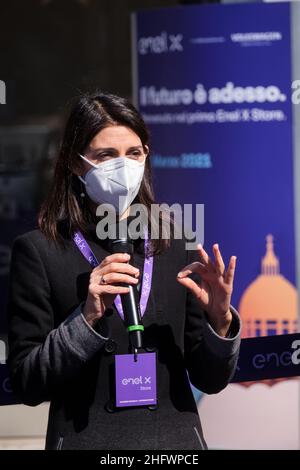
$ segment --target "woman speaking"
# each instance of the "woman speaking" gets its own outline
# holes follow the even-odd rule
[[[9,317],[9,363],[13,389],[23,403],[33,406],[50,400],[50,409],[45,449],[95,449],[99,450],[166,449],[207,449],[190,383],[205,393],[217,393],[227,385],[235,371],[240,341],[240,322],[237,312],[230,306],[236,258],[232,256],[226,269],[218,245],[214,244],[212,259],[199,244],[197,250],[186,250],[185,240],[174,237],[151,237],[153,225],[160,225],[164,218],[155,221],[151,215],[151,206],[155,203],[152,188],[148,132],[140,114],[127,100],[108,94],[100,93],[81,97],[75,101],[67,122],[50,193],[40,210],[37,229],[18,237],[14,242],[10,272]],[[131,209],[135,203],[143,204],[147,214],[144,234],[131,241],[111,237],[109,241],[99,235],[98,208],[109,206],[114,208],[118,217],[117,226],[133,220]]]

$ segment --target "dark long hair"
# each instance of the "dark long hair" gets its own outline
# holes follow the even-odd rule
[[[38,217],[38,226],[46,237],[57,242],[62,242],[60,226],[64,226],[64,234],[71,237],[74,232],[79,230],[86,234],[90,222],[96,222],[95,217],[91,210],[86,198],[79,197],[82,190],[82,184],[73,169],[78,168],[78,153],[84,154],[87,147],[96,134],[105,128],[112,125],[122,125],[132,129],[139,137],[146,152],[146,146],[149,146],[149,132],[141,115],[131,103],[124,98],[110,94],[99,92],[94,94],[86,94],[75,99],[66,125],[61,147],[56,163],[52,185],[47,198],[42,205]],[[150,159],[149,154],[146,159],[144,175],[137,198],[138,202],[142,204],[147,208],[148,216],[148,226],[151,227],[151,219],[150,215],[151,204],[155,203],[153,189]],[[169,246],[169,240],[161,238],[151,240],[151,253],[158,254]]]

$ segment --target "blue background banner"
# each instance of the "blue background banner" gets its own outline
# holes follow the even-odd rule
[[[155,171],[155,187],[158,200],[170,203],[205,203],[205,247],[211,253],[211,245],[218,241],[226,262],[232,254],[238,257],[233,303],[238,306],[243,292],[261,271],[261,257],[265,254],[265,238],[270,232],[274,237],[275,249],[280,259],[280,271],[288,281],[295,285],[295,264],[291,80],[290,4],[235,4],[231,5],[204,5],[140,12],[136,14],[136,61],[137,65],[136,90],[137,102],[152,133],[152,160]]]
[[[270,379],[299,376],[300,374],[300,334],[288,334],[265,337],[253,338],[249,338],[242,340],[238,365],[236,373],[231,382],[239,382],[256,381]]]

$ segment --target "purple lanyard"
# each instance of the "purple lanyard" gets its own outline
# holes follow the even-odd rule
[[[153,256],[147,258],[145,256],[144,264],[142,284],[141,294],[140,299],[140,307],[142,318],[145,312],[151,288],[152,281],[153,263]],[[73,236],[73,240],[77,247],[85,258],[93,268],[97,267],[100,264],[97,259],[81,232],[77,231]],[[114,302],[116,308],[123,321],[124,319],[124,315],[120,295],[117,295]],[[145,230],[145,239],[144,248],[146,253],[147,249],[149,245],[148,234]]]

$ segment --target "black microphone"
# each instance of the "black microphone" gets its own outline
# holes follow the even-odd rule
[[[129,336],[130,344],[135,351],[143,347],[142,334],[144,330],[140,310],[137,286],[129,284],[125,286],[129,288],[129,292],[120,295],[124,316],[125,325],[126,325]],[[110,251],[113,253],[125,253],[132,255],[134,251],[134,241],[129,238],[120,238],[115,240],[110,240]]]

